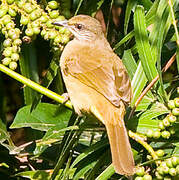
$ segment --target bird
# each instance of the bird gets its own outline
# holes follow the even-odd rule
[[[114,53],[103,32],[100,22],[96,19],[90,16],[81,14],[73,17],[68,20],[54,22],[53,24],[57,26],[62,26],[70,31],[75,36],[72,40],[68,42],[63,51],[60,58],[60,67],[66,88],[75,111],[78,115],[89,114],[93,115],[104,124],[107,131],[112,157],[112,163],[116,173],[123,175],[130,176],[135,173],[135,165],[132,151],[124,121],[126,105],[130,103],[132,96],[131,84],[126,70],[120,58]]]

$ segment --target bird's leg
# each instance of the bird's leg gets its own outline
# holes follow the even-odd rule
[[[63,104],[65,104],[70,98],[68,93],[64,93],[60,96],[64,97],[64,99],[62,103]]]

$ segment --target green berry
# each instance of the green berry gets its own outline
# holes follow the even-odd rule
[[[12,53],[11,58],[13,61],[18,61],[19,59],[19,54],[17,53]]]
[[[61,16],[59,16],[54,20],[58,22],[59,21],[64,21],[65,19],[65,17],[60,15]],[[59,27],[59,26],[58,25],[58,27]]]
[[[3,27],[2,29],[2,33],[3,35],[7,34],[7,30],[6,27]]]
[[[54,39],[57,35],[56,31],[55,30],[51,30],[50,32],[49,30],[49,39]]]
[[[6,15],[2,18],[4,19],[2,20],[4,25],[6,25],[11,22],[11,16],[10,15]]]
[[[165,155],[163,154],[165,154],[163,150],[160,149],[156,152],[157,156],[161,157]]]
[[[176,166],[176,171],[179,176],[179,165]]]
[[[165,174],[164,173],[163,170],[163,166],[159,166],[158,168],[157,166],[157,172],[161,175]]]
[[[134,179],[137,180],[143,180],[143,177],[140,177],[138,176]]]
[[[59,32],[60,34],[64,34],[66,32],[66,28],[59,26]]]
[[[5,57],[2,61],[2,64],[8,66],[11,61],[11,58],[6,57],[6,59]]]
[[[170,158],[166,160],[166,165],[170,168],[174,167],[173,166],[171,158]]]
[[[25,30],[25,34],[28,36],[33,36],[34,33],[32,28],[29,28]]]
[[[47,32],[44,28],[41,32],[41,36],[43,37]]]
[[[172,176],[176,176],[177,173],[175,168],[170,168],[169,170],[169,174]]]
[[[17,53],[15,52],[19,53],[20,51],[20,47],[18,46],[12,46],[12,52]]]
[[[171,158],[171,159],[173,166],[177,166],[179,163],[179,158],[174,156],[174,157]]]
[[[6,27],[7,30],[13,29],[15,26],[14,22],[11,22],[7,24]]]
[[[10,61],[9,67],[10,69],[15,70],[17,67],[17,63],[12,61],[11,63]]]
[[[6,0],[7,3],[10,4],[14,3],[14,0]]]
[[[34,6],[30,3],[25,3],[24,8],[24,9],[27,13],[31,13],[34,9]]]
[[[15,39],[13,43],[13,45],[20,46],[22,43],[21,39]]]
[[[165,179],[163,180],[171,180],[173,179],[169,176],[167,176],[163,178]]]
[[[177,119],[176,116],[172,115],[171,113],[168,117],[169,122],[171,123],[175,123]]]
[[[42,15],[40,18],[40,20],[42,23],[46,23],[48,21],[48,17],[46,15]]]
[[[168,131],[163,131],[161,134],[162,137],[167,139],[170,138],[170,132]]]
[[[179,108],[176,108],[172,109],[172,114],[175,116],[179,116]]]
[[[174,99],[175,106],[178,107],[179,107],[179,98],[178,97]]]
[[[8,32],[8,36],[13,40],[18,39],[20,35],[16,30],[17,29],[10,29]]]
[[[174,100],[169,100],[168,105],[169,108],[171,109],[175,108],[175,105]]]
[[[176,132],[174,127],[169,127],[169,131],[171,135],[172,133],[172,135],[176,133],[174,132]]]
[[[32,40],[31,37],[27,36],[25,36],[22,38],[23,42],[24,42],[28,44],[31,43]]]
[[[5,16],[8,10],[8,6],[7,8],[2,7],[4,8],[1,7],[0,10],[0,18],[4,16],[4,14]]]
[[[31,24],[31,25],[33,28],[36,27],[40,28],[40,24],[39,20],[35,20],[37,21],[33,21]]]
[[[10,16],[14,17],[18,14],[17,13],[13,8],[9,8],[8,13]]]
[[[49,16],[53,19],[57,18],[59,16],[59,12],[56,10],[52,10],[54,11],[49,12]]]
[[[67,44],[65,43],[69,42],[69,37],[65,35],[63,35],[62,38],[62,43]]]
[[[143,176],[143,180],[152,180],[152,176],[148,174],[147,174]]]
[[[52,28],[53,27],[52,20],[48,20],[46,23],[46,25],[48,28]]]
[[[160,131],[156,130],[158,131],[154,131],[153,134],[153,138],[157,139],[161,137],[159,136],[161,135]]]
[[[138,167],[136,170],[136,175],[139,176],[144,176],[145,172],[145,170],[143,166],[142,167]]]
[[[37,35],[38,34],[40,33],[40,28],[38,27],[33,27],[33,33]]]
[[[164,130],[165,128],[164,123],[163,125],[163,121],[160,121],[158,125],[159,129]]]
[[[18,0],[17,2],[16,0],[16,3],[19,8],[23,8],[25,4],[26,3],[22,0]]]
[[[163,180],[163,176],[157,172],[155,172],[155,175],[158,180]]]
[[[169,127],[170,125],[169,119],[168,116],[167,117],[163,119],[163,123],[165,127]]]
[[[146,137],[152,138],[153,136],[153,130],[149,129],[148,128],[146,135],[148,136]]]
[[[57,44],[61,42],[62,39],[60,35],[59,35],[55,37],[54,42],[55,43]]]
[[[29,22],[29,18],[25,16],[22,15],[20,20],[20,24],[25,25],[27,25]]]
[[[30,15],[30,19],[33,21],[40,17],[41,16],[41,12],[39,10],[35,10],[33,11],[32,11]]]
[[[12,48],[10,47],[8,47],[4,49],[3,54],[5,57],[10,57],[12,53]]]
[[[48,2],[48,7],[51,9],[57,9],[58,7],[58,3],[55,1],[52,1]]]
[[[10,47],[12,44],[12,40],[8,38],[9,39],[5,39],[3,43],[3,46],[6,47]]]
[[[167,174],[168,174],[169,170],[169,167],[167,166],[163,166],[165,167],[162,167],[164,173]]]

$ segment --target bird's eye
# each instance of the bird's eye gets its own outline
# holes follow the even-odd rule
[[[76,24],[75,27],[80,30],[81,30],[83,26],[81,25],[83,24]]]

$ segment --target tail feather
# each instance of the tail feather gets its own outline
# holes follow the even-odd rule
[[[108,123],[107,122],[106,127],[109,140],[112,156],[112,161],[116,172],[120,174],[129,175],[131,175],[135,173],[135,168],[132,151],[131,152],[131,148],[126,130],[124,125],[115,125]]]

